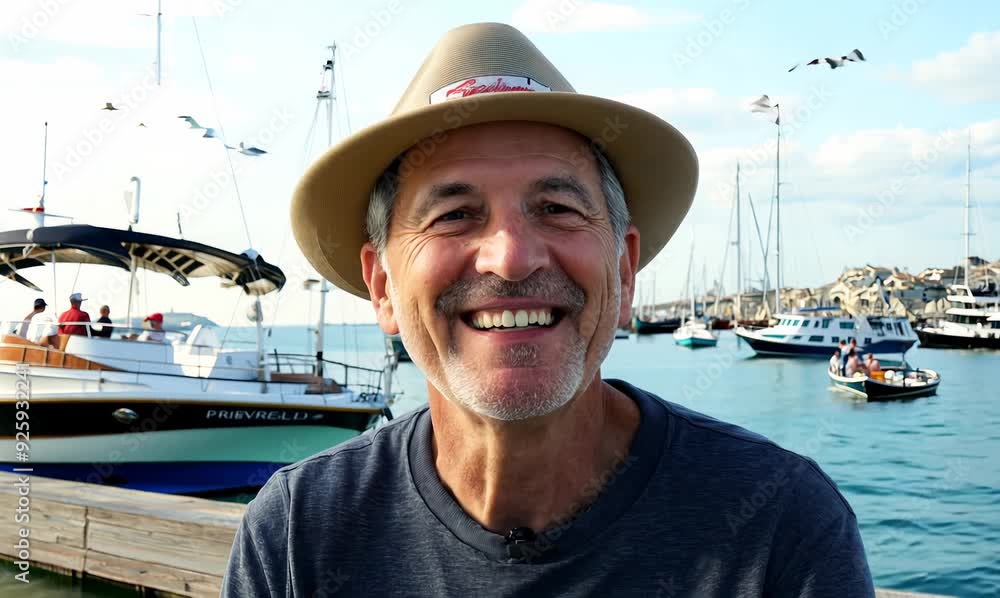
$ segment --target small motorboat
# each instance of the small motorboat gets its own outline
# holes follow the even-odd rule
[[[622,328],[616,329],[614,339],[628,339],[630,336],[630,331]]]
[[[925,369],[913,369],[904,363],[900,366],[886,368],[867,374],[856,372],[853,377],[842,376],[828,368],[828,375],[836,388],[864,398],[868,401],[884,401],[925,397],[934,395],[940,382],[940,376],[936,371]]]

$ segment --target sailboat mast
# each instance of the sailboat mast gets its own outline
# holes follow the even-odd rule
[[[47,120],[44,124],[43,157],[43,177],[42,190],[39,203],[40,212],[44,212],[44,206],[47,183],[47,147],[48,125]],[[44,217],[43,215],[42,222],[38,224],[41,226],[44,222]]]
[[[777,118],[778,126],[776,156],[776,248],[775,256],[776,260],[775,310],[775,314],[780,313],[781,309],[781,291],[782,287],[781,266],[781,243],[780,188],[781,184],[780,173],[780,144],[781,140],[780,119],[780,107],[777,107],[778,114]]]
[[[317,94],[317,102],[326,102],[327,126],[327,147],[332,146],[333,132],[333,102],[336,94],[335,83],[336,42],[327,47],[330,52],[330,59],[324,66],[325,71],[329,71],[329,88],[325,90],[321,89]],[[319,311],[317,326],[316,347],[316,374],[322,378],[323,372],[323,357],[325,342],[324,338],[326,314],[326,299],[329,292],[328,280],[321,276]]]
[[[738,161],[736,176],[736,195],[735,199],[736,205],[736,238],[735,242],[736,248],[737,273],[735,317],[737,323],[742,316],[741,304],[742,288],[742,265],[741,242],[740,196],[740,165]]]
[[[964,264],[963,268],[964,272],[964,283],[967,288],[969,284],[970,256],[970,206],[971,184],[971,130],[970,128],[967,149],[967,168],[966,170],[967,180],[965,192],[964,211]]]
[[[161,83],[161,74],[162,70],[161,65],[161,42],[162,20],[162,0],[158,0],[157,3],[156,28],[156,45],[157,49],[156,60],[156,82],[158,88]]]

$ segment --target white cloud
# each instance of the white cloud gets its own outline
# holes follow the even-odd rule
[[[700,16],[690,13],[674,11],[668,12],[648,13],[631,6],[606,2],[594,2],[587,0],[526,0],[514,10],[511,21],[513,25],[527,32],[540,32],[544,33],[643,29],[651,26],[683,24],[697,21]]]
[[[974,33],[966,44],[957,50],[943,52],[932,58],[915,62],[911,68],[910,79],[913,83],[943,95],[950,100],[958,102],[1000,101],[1000,87],[996,73],[997,66],[1000,62],[1000,31]]]
[[[676,88],[664,87],[639,91],[621,95],[613,99],[660,115],[714,113],[722,110],[726,102],[715,89],[702,87],[694,88]],[[734,107],[736,102],[730,102]]]

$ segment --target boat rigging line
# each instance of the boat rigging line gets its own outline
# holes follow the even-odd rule
[[[196,17],[192,16],[192,21],[196,39],[212,101],[216,119],[222,138],[226,140],[226,135],[223,123],[218,107],[217,99],[214,90],[201,39]],[[223,148],[225,152],[243,225],[247,240],[248,247],[254,247],[252,240],[238,184],[238,181],[230,152]]]

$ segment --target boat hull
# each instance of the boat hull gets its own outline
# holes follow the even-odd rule
[[[848,378],[828,371],[828,375],[835,387],[872,402],[915,399],[935,395],[941,379],[938,374],[930,370],[916,371],[926,376],[926,380],[916,384],[900,385],[875,380],[864,376]]]
[[[356,409],[236,403],[232,401],[152,401],[92,398],[69,400],[47,400],[33,397],[30,403],[31,423],[25,462],[16,460],[19,437],[16,432],[13,401],[0,402],[0,470],[31,467],[34,475],[166,493],[201,493],[262,486],[274,470],[354,437],[377,422],[383,411],[373,407]]]
[[[919,339],[920,346],[924,348],[955,349],[1000,349],[1000,337],[966,336],[952,334],[948,334],[925,329],[919,329],[915,331]]]
[[[674,319],[659,321],[646,321],[635,318],[634,323],[635,332],[640,335],[674,333],[681,325],[680,319]]]
[[[717,344],[717,339],[708,339],[696,337],[688,337],[676,339],[676,344],[680,346],[691,348],[700,348],[715,347]]]
[[[736,329],[735,334],[742,339],[760,356],[819,358],[829,359],[833,352],[837,349],[837,345],[797,343],[793,342],[782,342],[759,337],[743,329]],[[905,353],[915,344],[916,340],[880,340],[861,348],[863,353],[887,354],[896,354]]]

